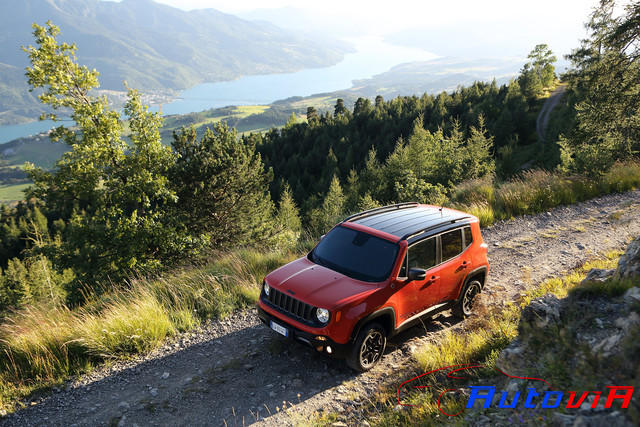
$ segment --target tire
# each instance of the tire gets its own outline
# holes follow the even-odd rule
[[[346,358],[347,365],[358,372],[365,372],[372,368],[382,359],[386,345],[386,330],[378,323],[372,322],[361,329],[355,341]]]
[[[465,318],[472,314],[473,304],[475,299],[480,292],[482,287],[480,282],[477,280],[471,280],[464,286],[463,290],[459,299],[452,309],[454,315],[461,318]]]

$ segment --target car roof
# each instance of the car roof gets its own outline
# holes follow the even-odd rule
[[[400,203],[358,213],[347,218],[342,222],[348,222],[365,226],[397,237],[401,240],[408,239],[413,236],[438,229],[450,225],[472,219],[472,215],[452,209],[415,203]]]

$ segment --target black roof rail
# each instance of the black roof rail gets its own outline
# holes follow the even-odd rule
[[[453,219],[444,221],[414,232],[408,233],[402,236],[400,240],[406,240],[410,238],[421,234],[441,227],[447,224],[453,224],[457,222],[462,220],[472,218],[469,216],[460,217]]]
[[[366,217],[371,215],[404,208],[420,206],[418,202],[402,202],[404,203],[399,203],[371,209],[361,212],[352,215],[344,219],[343,222],[351,221],[357,218],[358,219]]]

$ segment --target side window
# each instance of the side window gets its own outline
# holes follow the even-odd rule
[[[441,235],[442,253],[442,263],[458,255],[462,252],[462,233],[461,229],[458,229],[445,233]]]
[[[435,237],[417,243],[408,249],[408,269],[413,268],[417,268],[428,269],[436,265],[436,240]]]
[[[470,246],[473,242],[473,238],[471,228],[469,227],[464,227],[463,229],[464,239],[464,243],[465,249]]]

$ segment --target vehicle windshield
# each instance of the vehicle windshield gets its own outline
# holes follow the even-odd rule
[[[329,232],[318,244],[310,254],[310,258],[313,262],[355,279],[370,282],[379,282],[384,280],[390,275],[398,250],[398,244],[374,236],[370,234],[345,227],[339,226]]]

